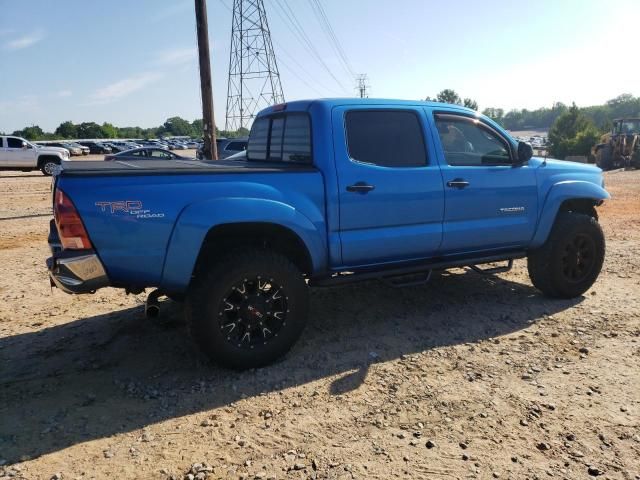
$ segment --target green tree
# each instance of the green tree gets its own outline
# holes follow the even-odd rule
[[[196,119],[191,123],[191,127],[192,133],[190,134],[194,137],[199,137],[203,135],[204,126],[203,121],[202,119]],[[216,129],[216,133],[218,133],[217,127]]]
[[[103,134],[101,126],[94,122],[83,122],[77,126],[77,132],[78,138],[85,138],[89,139],[96,138],[101,138]]]
[[[177,117],[172,117],[166,120],[161,129],[164,134],[175,136],[192,136],[193,130],[191,124],[186,120],[180,117],[176,116]]]
[[[119,136],[119,129],[110,123],[104,122],[101,127],[102,135],[103,138],[118,138]]]
[[[552,156],[562,159],[569,155],[589,155],[591,147],[596,143],[601,134],[597,128],[593,123],[574,103],[568,110],[560,115],[553,124],[548,135],[550,146],[549,151]]]
[[[35,125],[33,126],[23,128],[25,129],[14,131],[12,135],[22,137],[28,140],[38,140],[42,138],[45,133],[39,126]]]
[[[78,137],[77,127],[70,121],[65,121],[58,126],[54,132],[56,136],[63,138],[69,138],[73,139]]]
[[[483,110],[482,114],[490,118],[497,123],[501,125],[503,125],[504,119],[504,110],[500,108],[495,108],[491,107]]]
[[[463,101],[463,105],[466,107],[477,111],[478,109],[478,103],[474,100],[469,98],[465,98]]]
[[[436,101],[443,103],[455,104],[462,105],[462,99],[454,90],[450,89],[443,89],[436,97]]]
[[[437,95],[435,99],[428,96],[426,97],[425,101],[436,101],[441,103],[445,103],[461,105],[470,108],[474,110],[478,110],[478,103],[474,100],[470,98],[466,98],[462,99],[457,92],[452,89],[444,89]]]

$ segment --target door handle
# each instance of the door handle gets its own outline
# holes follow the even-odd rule
[[[376,186],[367,184],[364,182],[357,182],[357,183],[346,187],[347,192],[355,192],[365,194],[375,189],[375,187]]]
[[[469,186],[470,184],[469,182],[459,178],[454,179],[454,180],[447,182],[447,186],[451,188],[462,189],[463,189]]]

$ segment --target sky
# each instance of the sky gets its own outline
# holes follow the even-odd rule
[[[640,42],[636,34],[640,19],[640,0],[616,0],[614,9],[610,2],[593,0],[483,1],[402,0],[393,2],[378,0],[320,0],[353,73],[367,73],[372,98],[425,99],[448,87],[478,102],[481,110],[488,107],[533,109],[560,101],[584,106],[598,104],[627,92],[640,97]],[[109,122],[119,126],[156,127],[173,115],[191,120],[201,117],[201,107],[193,0],[0,0],[0,131],[10,132],[33,124],[52,132],[63,120]],[[356,95],[355,82],[312,11],[312,0],[264,0],[286,100]],[[214,106],[217,126],[224,127],[231,28],[231,0],[208,0],[208,9],[214,89]],[[280,7],[288,3],[323,62],[317,59],[299,38]]]

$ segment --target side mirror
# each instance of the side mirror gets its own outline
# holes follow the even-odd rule
[[[528,162],[532,158],[533,154],[533,149],[531,145],[525,142],[519,141],[517,151],[517,160],[514,164],[522,165]]]
[[[23,141],[22,144],[22,149],[26,149],[28,148],[28,144],[27,143]]]

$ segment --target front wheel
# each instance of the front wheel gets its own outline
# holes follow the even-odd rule
[[[603,231],[595,218],[585,214],[569,212],[562,212],[558,216],[545,245],[528,253],[528,269],[532,284],[546,295],[557,298],[573,298],[581,295],[589,289],[595,282],[602,268],[605,252],[605,241]]]
[[[301,273],[291,261],[281,254],[266,250],[250,249],[231,253],[197,278],[186,299],[185,309],[187,324],[196,343],[212,360],[224,366],[236,369],[256,368],[269,364],[286,353],[300,336],[306,323],[308,312],[308,288]]]
[[[41,170],[41,171],[44,175],[48,176],[52,176],[55,172],[58,167],[59,163],[58,161],[50,160],[46,160],[42,163]]]
[[[613,154],[611,145],[608,144],[601,147],[596,153],[596,165],[600,168],[605,171],[610,170],[614,167],[613,162]]]

